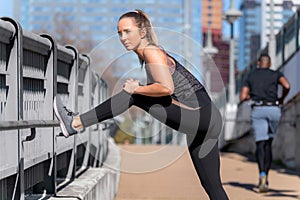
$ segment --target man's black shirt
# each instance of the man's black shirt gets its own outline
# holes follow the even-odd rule
[[[244,86],[249,87],[250,91],[250,98],[253,100],[258,101],[262,100],[269,101],[274,101],[278,100],[278,95],[277,95],[279,80],[283,75],[281,72],[272,70],[268,68],[258,68],[251,72],[250,72],[244,83]]]

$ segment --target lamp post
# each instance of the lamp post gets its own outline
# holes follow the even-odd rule
[[[270,30],[269,41],[268,50],[271,60],[272,63],[275,63],[271,65],[271,69],[276,70],[276,64],[275,66],[276,60],[276,40],[274,32],[274,0],[270,0]]]
[[[208,56],[212,57],[219,52],[217,48],[213,46],[212,39],[211,28],[209,27],[207,31],[205,47],[204,46],[204,50],[208,55],[205,56],[206,66],[205,74],[207,89],[208,87],[209,92],[211,92],[211,65]]]
[[[209,55],[204,55],[206,63],[205,62],[206,67],[205,74],[207,89],[208,87],[209,92],[211,92],[211,63],[209,60],[209,56],[212,57],[219,52],[217,48],[213,46],[211,29],[211,25],[212,21],[211,20],[212,10],[209,10],[210,12],[208,16],[208,27],[206,37],[204,51]],[[208,4],[208,6],[211,6],[211,1],[209,1]]]
[[[235,88],[236,88],[235,83],[235,78],[234,59],[234,22],[242,15],[241,11],[235,9],[234,2],[235,1],[231,0],[230,5],[231,5],[229,10],[225,12],[225,16],[224,16],[226,20],[230,25],[230,48],[230,53],[229,80],[229,102],[230,104],[234,104]]]
[[[237,105],[235,101],[235,78],[234,57],[234,23],[242,14],[242,13],[234,8],[234,4],[233,0],[231,0],[230,9],[226,12],[225,13],[224,17],[226,20],[230,25],[231,32],[230,37],[230,51],[229,80],[229,98],[228,102],[226,106],[226,118],[224,130],[224,140],[226,141],[235,138],[235,125],[237,109]]]

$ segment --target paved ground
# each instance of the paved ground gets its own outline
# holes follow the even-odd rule
[[[188,154],[182,147],[177,147],[145,146],[130,145],[126,146],[120,146],[122,150],[122,160],[121,167],[125,172],[121,173],[119,188],[116,200],[135,200],[139,199],[168,200],[197,200],[195,199],[207,200],[208,198],[201,186],[197,178]],[[256,163],[243,156],[232,153],[221,153],[221,170],[223,185],[231,200],[293,200],[300,199],[300,173],[290,171],[277,167],[272,169],[270,173],[270,191],[264,194],[258,193],[256,186],[258,180]]]

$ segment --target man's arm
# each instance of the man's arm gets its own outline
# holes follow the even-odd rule
[[[290,88],[290,84],[287,79],[283,76],[281,78],[280,76],[279,82],[282,87],[283,87],[282,96],[279,98],[280,104],[283,104],[284,98],[288,95]]]
[[[250,91],[249,87],[245,86],[243,86],[240,93],[240,101],[242,102],[247,100],[250,99]]]

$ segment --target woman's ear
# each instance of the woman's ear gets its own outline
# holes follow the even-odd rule
[[[146,36],[147,31],[146,28],[141,28],[140,33],[141,37],[143,38],[147,37]]]

